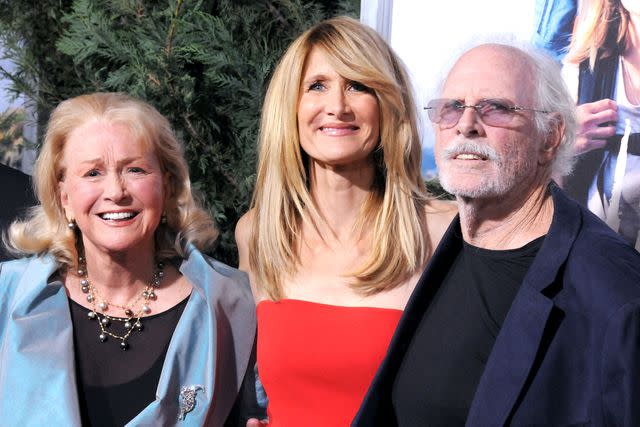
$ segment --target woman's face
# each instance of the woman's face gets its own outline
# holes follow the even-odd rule
[[[346,80],[336,72],[323,51],[313,47],[307,58],[303,72],[297,113],[299,137],[302,148],[316,162],[334,166],[354,165],[363,162],[369,163],[372,152],[379,140],[379,108],[376,96],[369,88],[357,82]]]
[[[138,254],[154,250],[154,233],[162,216],[165,194],[165,185],[159,161],[152,148],[134,138],[125,126],[93,120],[84,124],[70,133],[63,151],[62,166],[66,169],[64,181],[59,184],[61,202],[69,219],[75,219],[82,236],[87,256],[98,251],[104,253],[117,253],[126,252]]]

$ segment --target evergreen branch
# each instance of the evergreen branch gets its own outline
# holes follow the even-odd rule
[[[266,2],[267,7],[271,13],[275,18],[278,21],[284,26],[288,26],[288,22],[287,21],[284,17],[273,4],[270,0]]]
[[[198,143],[202,144],[206,143],[205,142],[201,137],[193,125],[189,117],[189,113],[185,113],[181,115],[183,119],[187,130],[193,139],[195,139]]]
[[[165,50],[167,57],[170,55],[172,50],[174,37],[176,32],[178,19],[180,12],[181,7],[183,3],[183,0],[177,0],[177,2],[167,39]]]
[[[37,103],[43,103],[44,101],[38,95],[38,91],[34,87],[34,86],[28,83],[23,79],[19,77],[18,73],[13,73],[8,70],[0,65],[0,76],[4,79],[11,81],[13,87],[8,89],[13,93],[14,98],[17,98],[20,94],[24,94],[28,98],[33,100]]]

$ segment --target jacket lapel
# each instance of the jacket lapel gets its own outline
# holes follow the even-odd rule
[[[232,407],[246,369],[255,335],[255,311],[248,284],[244,287],[238,283],[237,271],[213,260],[208,260],[190,244],[187,250],[188,256],[180,267],[180,272],[193,284],[192,293],[170,341],[156,392],[156,399],[131,421],[126,426],[176,425],[201,426],[205,425],[222,426]],[[232,332],[231,325],[235,325]]]
[[[204,425],[208,410],[213,398],[213,386],[216,380],[216,363],[217,339],[216,320],[207,304],[202,283],[214,283],[219,279],[211,277],[211,269],[204,268],[192,258],[202,256],[192,251],[189,258],[181,265],[180,272],[188,278],[193,287],[191,295],[170,341],[156,392],[156,399],[126,425],[129,426],[160,425],[173,425],[177,423],[179,416],[184,415],[185,425]],[[182,387],[191,388],[195,404],[190,411],[182,414],[181,407],[189,392],[181,393]]]
[[[566,197],[553,182],[550,186],[554,202],[554,216],[550,229],[540,250],[526,275],[521,288],[515,298],[499,333],[477,389],[467,420],[467,426],[494,426],[507,424],[529,377],[537,357],[542,357],[545,349],[540,346],[554,306],[550,289],[566,259],[581,226],[581,218],[577,205]]]
[[[66,292],[60,282],[47,283],[48,279],[59,267],[51,257],[31,258],[19,283],[14,283],[17,288],[15,303],[7,327],[0,354],[0,389],[5,391],[0,407],[3,424],[28,426],[45,425],[80,425],[73,348],[73,335]]]

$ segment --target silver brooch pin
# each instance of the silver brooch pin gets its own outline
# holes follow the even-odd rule
[[[196,393],[200,390],[204,390],[204,387],[200,385],[181,386],[180,395],[180,402],[178,420],[184,420],[187,413],[191,412],[194,408],[196,404]]]

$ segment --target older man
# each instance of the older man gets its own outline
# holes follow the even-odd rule
[[[443,86],[441,98],[429,103],[429,114],[436,130],[436,158],[443,186],[458,199],[460,214],[450,227],[412,295],[386,357],[353,424],[357,426],[408,426],[591,425],[640,426],[640,255],[593,215],[568,198],[550,179],[570,171],[575,120],[572,100],[564,88],[559,71],[549,57],[508,46],[491,44],[479,46],[465,53],[452,68]]]

